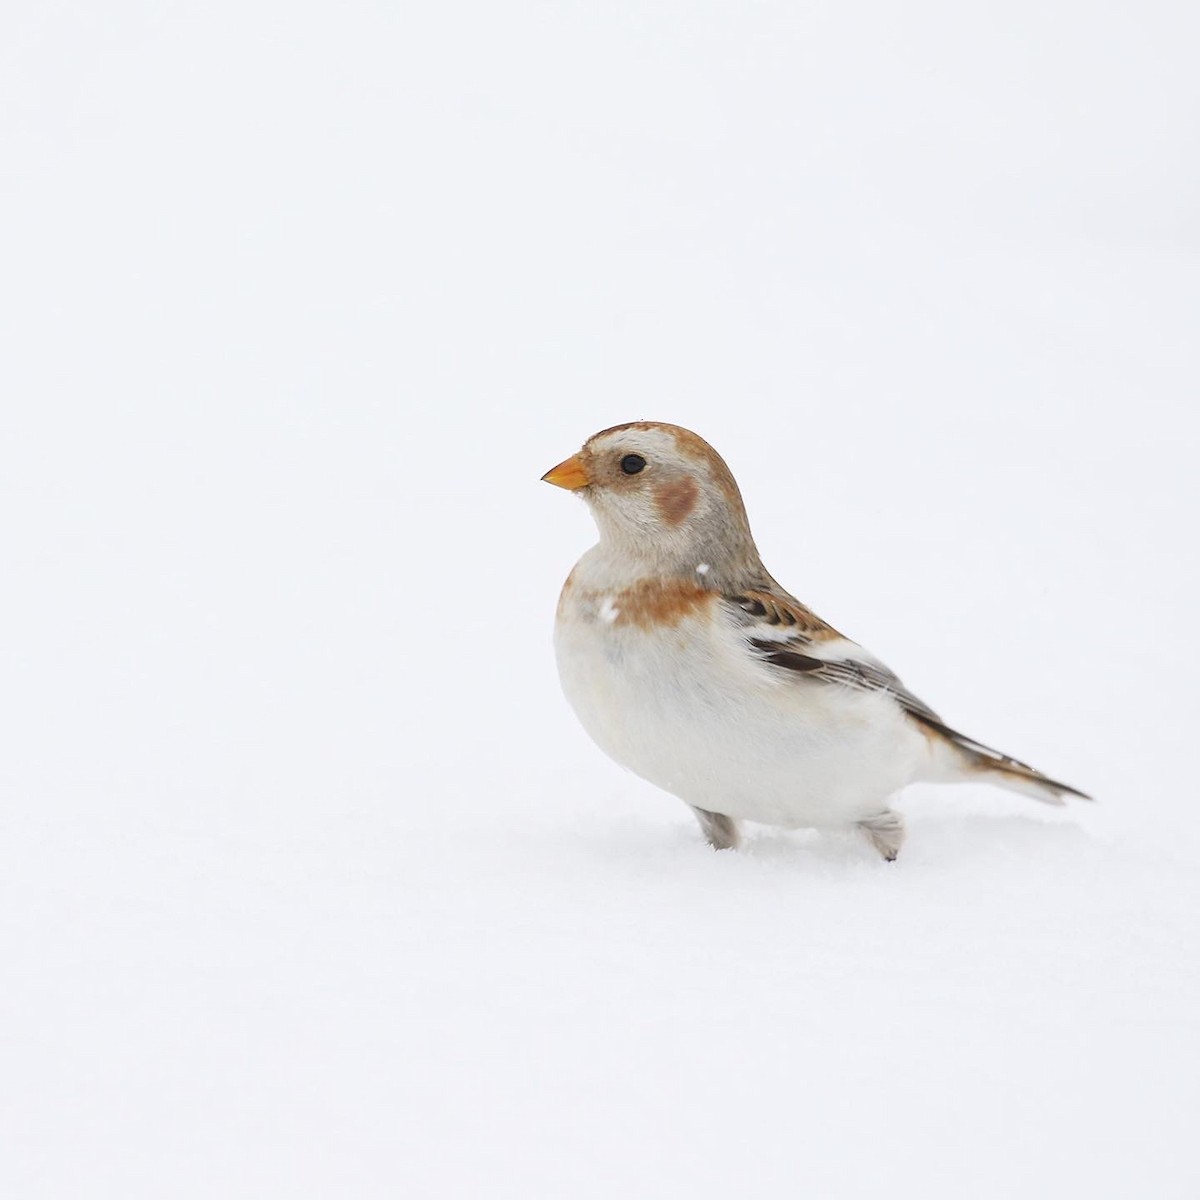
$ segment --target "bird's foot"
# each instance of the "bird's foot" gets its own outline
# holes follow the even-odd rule
[[[716,850],[735,849],[740,845],[740,837],[737,825],[734,819],[724,814],[715,813],[690,805],[697,818],[708,844]]]
[[[875,816],[859,822],[859,826],[863,829],[871,843],[884,859],[890,862],[895,860],[903,843],[905,834],[903,820],[899,814],[891,811],[885,811]]]

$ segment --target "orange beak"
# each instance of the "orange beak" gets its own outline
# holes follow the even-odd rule
[[[556,466],[542,476],[542,480],[564,489],[575,490],[588,486],[591,481],[586,468],[579,456],[575,455]]]

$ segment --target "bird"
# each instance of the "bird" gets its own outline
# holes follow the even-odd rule
[[[1089,795],[952,728],[877,657],[836,630],[777,583],[761,562],[738,485],[725,461],[702,437],[679,425],[637,420],[602,430],[541,479],[583,497],[599,530],[599,541],[579,559],[562,588],[555,617],[554,652],[563,692],[586,732],[608,757],[689,805],[708,844],[717,850],[738,848],[743,820],[788,829],[858,829],[886,862],[895,861],[905,837],[902,815],[890,806],[895,794],[913,782],[987,782],[1056,806]]]

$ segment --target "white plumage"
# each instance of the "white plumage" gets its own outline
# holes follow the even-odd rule
[[[601,590],[599,605],[587,585],[598,558],[594,553],[578,567],[560,606],[555,633],[557,662],[564,692],[590,737],[614,760],[691,805],[730,816],[787,827],[849,825],[882,812],[891,793],[933,771],[931,744],[888,695],[829,685],[800,685],[749,653],[743,633],[731,615],[709,608],[687,615],[676,625],[652,628],[606,620],[604,614],[620,604],[613,593]]]

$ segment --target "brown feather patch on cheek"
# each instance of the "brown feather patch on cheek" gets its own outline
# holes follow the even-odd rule
[[[683,478],[673,482],[665,484],[655,490],[654,497],[656,507],[661,517],[670,524],[679,524],[694,510],[699,496],[699,488],[693,478]]]

